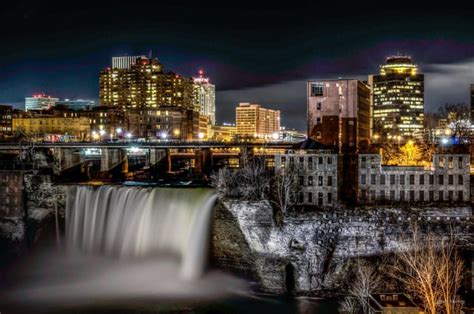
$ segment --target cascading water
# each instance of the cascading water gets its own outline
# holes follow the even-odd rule
[[[157,188],[106,186],[96,188],[88,186],[69,187],[66,205],[66,241],[67,250],[58,252],[57,248],[33,259],[27,266],[21,269],[18,287],[0,298],[18,304],[25,304],[24,299],[34,307],[38,304],[55,307],[69,305],[75,306],[108,303],[127,305],[129,300],[146,300],[157,306],[156,301],[210,299],[246,291],[246,285],[240,280],[213,270],[205,271],[213,204],[217,200],[213,190],[205,188]]]
[[[105,186],[97,188],[82,186],[70,188],[66,209],[66,241],[69,249],[74,248],[88,254],[102,254],[124,258],[133,258],[146,257],[165,252],[177,254],[181,259],[181,277],[187,279],[194,279],[200,276],[204,270],[212,209],[216,198],[211,189],[148,188]]]

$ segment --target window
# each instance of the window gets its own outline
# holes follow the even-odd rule
[[[458,157],[458,168],[461,169],[463,168],[463,157],[459,156],[461,157]]]
[[[318,186],[323,186],[323,176],[318,176]]]
[[[419,191],[419,201],[422,202],[424,201],[424,191]]]
[[[370,197],[373,202],[375,199],[375,190],[371,190],[370,193]]]
[[[312,192],[308,192],[308,203],[313,203],[313,193]]]
[[[434,175],[430,174],[429,177],[429,185],[434,185]]]
[[[392,174],[390,176],[390,185],[395,185],[396,184],[395,181],[395,176],[396,175]]]
[[[362,200],[366,200],[367,196],[367,191],[366,190],[362,190],[361,193],[361,198]]]
[[[327,200],[328,204],[332,204],[332,193],[327,193]]]
[[[313,176],[308,176],[308,186],[313,186]]]
[[[404,185],[405,183],[405,175],[400,175],[399,179],[399,183],[400,185]]]
[[[451,156],[449,157],[448,158],[448,168],[451,169],[453,168],[453,157]]]
[[[410,192],[409,194],[410,200],[412,203],[415,199],[415,191],[411,190],[408,192]]]
[[[439,166],[440,168],[444,168],[445,166],[445,159],[444,157],[440,157],[439,160]]]
[[[304,157],[299,157],[299,163],[304,163]]]
[[[385,175],[383,174],[381,175],[380,176],[380,185],[385,185]]]
[[[463,191],[458,191],[458,200],[459,202],[463,202],[463,198],[464,200],[463,195]]]
[[[321,119],[322,118],[318,117],[316,119],[316,125],[322,124],[321,123]]]
[[[444,191],[439,191],[438,199],[439,201],[443,201],[444,199]]]
[[[315,83],[311,83],[311,96],[323,96],[323,83],[321,82],[313,82]]]
[[[451,190],[449,191],[448,192],[448,198],[449,202],[452,202],[453,200],[453,191]]]
[[[449,175],[448,178],[448,183],[449,185],[453,185],[454,184],[454,180],[453,175]]]
[[[290,166],[292,166],[294,165],[294,157],[291,157],[289,158]]]
[[[321,102],[317,102],[317,107],[316,105],[317,109],[317,110],[321,110]]]
[[[459,185],[463,185],[464,184],[463,181],[463,175],[458,175],[458,183]]]
[[[364,185],[366,184],[366,174],[361,174],[361,184]]]
[[[332,157],[328,156],[330,157],[327,157],[327,164],[332,164]]]
[[[282,168],[285,167],[286,161],[286,157],[282,156],[284,157],[281,157],[281,166]]]
[[[324,193],[320,192],[318,194],[318,205],[321,206],[323,205],[323,194]]]
[[[299,176],[299,186],[303,186],[304,184],[304,177],[303,176]]]
[[[429,200],[430,202],[434,201],[434,191],[430,190],[429,193]]]
[[[390,200],[393,201],[395,200],[395,191],[394,190],[390,190]]]
[[[366,157],[364,156],[362,157],[361,158],[361,168],[366,168]]]
[[[313,162],[313,158],[312,157],[308,157],[307,162],[309,170],[310,169],[312,169]]]
[[[299,203],[303,203],[304,201],[304,196],[303,192],[299,192]]]
[[[385,200],[385,190],[380,190],[380,200],[383,200],[381,201]]]
[[[332,176],[328,176],[327,179],[327,184],[328,186],[332,186]]]
[[[376,175],[375,174],[371,174],[371,183],[369,184],[374,185],[376,184]]]
[[[403,191],[400,191],[400,201],[404,201],[405,199],[405,191],[401,190]]]
[[[444,177],[441,173],[441,175],[438,175],[438,184],[443,185],[444,183]]]
[[[410,185],[414,185],[415,183],[415,175],[411,174],[409,177],[409,183]]]
[[[318,164],[323,164],[323,157],[318,157]]]
[[[419,183],[420,185],[424,185],[424,180],[425,182],[424,178],[424,174],[421,174],[419,177]]]

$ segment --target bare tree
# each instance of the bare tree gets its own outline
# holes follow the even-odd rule
[[[446,104],[439,109],[440,114],[446,117],[448,122],[448,127],[451,131],[451,135],[459,139],[460,142],[463,143],[469,140],[470,130],[470,107],[466,105],[461,103],[462,104]]]
[[[369,309],[369,300],[370,294],[375,292],[380,285],[381,281],[382,281],[377,268],[372,264],[367,261],[357,259],[355,274],[356,275],[352,285],[350,289],[350,294],[355,297],[358,301],[364,313],[367,313]]]
[[[421,235],[415,225],[411,238],[403,240],[405,247],[401,248],[395,263],[392,266],[393,274],[417,299],[421,301],[426,312],[431,314],[442,312],[449,314],[458,313],[461,305],[459,297],[457,294],[460,286],[462,271],[462,261],[457,254],[454,235],[452,234],[446,237],[437,237],[433,234]]]
[[[291,196],[296,190],[297,174],[294,165],[292,167],[291,164],[288,168],[278,169],[273,180],[273,185],[274,199],[273,201],[283,213],[287,212],[291,205]]]

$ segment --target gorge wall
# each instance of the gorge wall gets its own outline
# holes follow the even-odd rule
[[[336,289],[341,282],[347,281],[349,262],[353,258],[374,256],[397,251],[402,247],[398,239],[409,230],[412,223],[416,221],[425,230],[431,230],[435,232],[446,232],[451,227],[463,234],[463,242],[465,246],[473,245],[473,233],[470,207],[458,208],[412,208],[408,209],[392,208],[343,208],[288,215],[280,228],[273,223],[272,206],[266,201],[252,202],[224,199],[215,207],[212,241],[213,262],[217,267],[242,274],[256,281],[261,289],[266,292],[282,294],[286,292],[305,293],[318,292]]]

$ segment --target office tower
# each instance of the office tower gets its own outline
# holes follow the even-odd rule
[[[203,71],[199,69],[199,76],[193,78],[194,86],[194,110],[198,112],[202,115],[208,116],[211,124],[215,126],[215,87],[210,81],[208,77],[203,77]]]
[[[65,99],[56,102],[56,107],[60,106],[64,106],[67,109],[76,111],[77,110],[87,110],[91,109],[96,106],[95,101],[91,100],[77,99],[75,100]]]
[[[136,62],[138,58],[143,59],[147,57],[143,55],[140,56],[127,56],[113,57],[112,60],[112,68],[117,69],[130,69]]]
[[[405,141],[410,138],[420,138],[422,133],[424,114],[424,75],[418,73],[418,69],[417,65],[413,64],[411,58],[407,56],[394,56],[387,58],[386,63],[380,66],[380,73],[369,78],[371,82],[373,91],[373,135],[379,137],[385,140],[395,139]]]
[[[332,146],[342,152],[355,152],[361,143],[369,143],[370,139],[370,90],[369,86],[361,81],[352,79],[340,79],[334,80],[311,81],[307,82],[307,127],[308,137],[325,145]]]
[[[276,110],[266,109],[257,104],[245,103],[240,103],[238,107],[236,107],[236,117],[237,135],[243,137],[265,138],[268,137],[270,138],[279,132],[280,128],[280,111]]]
[[[132,108],[156,108],[164,106],[174,106],[192,110],[194,105],[193,100],[193,80],[190,78],[183,77],[172,72],[165,71],[161,63],[155,58],[140,57],[128,68],[107,68],[101,71],[100,76],[100,105],[118,107],[123,109]]]
[[[55,105],[59,99],[43,94],[35,94],[31,97],[26,97],[25,100],[25,111],[36,110],[46,110],[50,109],[55,106]]]
[[[0,105],[0,138],[2,138],[8,135],[12,135],[12,118],[13,110],[12,106],[8,105]]]

